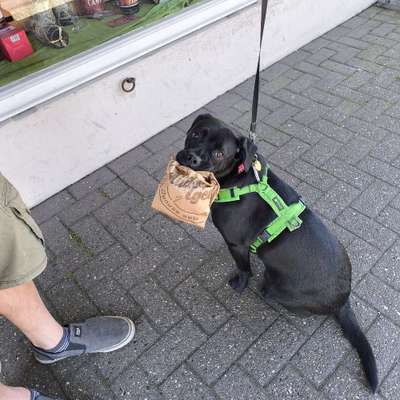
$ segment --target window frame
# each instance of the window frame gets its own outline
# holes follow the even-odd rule
[[[212,0],[201,3],[170,17],[166,18],[147,27],[141,28],[117,38],[112,39],[103,44],[61,62],[55,65],[11,83],[0,88],[0,122],[38,105],[103,75],[113,70],[140,58],[154,51],[232,14],[256,3],[258,0]]]

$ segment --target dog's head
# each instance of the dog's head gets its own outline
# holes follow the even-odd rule
[[[239,173],[249,170],[254,159],[257,149],[253,142],[242,136],[235,135],[231,128],[230,128],[221,121],[208,114],[198,116],[188,131],[184,149],[178,153],[176,158],[179,163],[192,169],[198,171],[211,171],[218,178],[226,176],[237,168]]]

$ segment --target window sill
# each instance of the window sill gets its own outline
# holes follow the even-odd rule
[[[258,0],[212,0],[196,6],[148,27],[117,38],[75,57],[3,87],[0,91],[0,122],[5,120],[92,80],[104,74],[173,42],[248,6],[255,4]]]

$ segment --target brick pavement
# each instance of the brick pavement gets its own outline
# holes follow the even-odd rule
[[[48,306],[62,322],[98,314],[125,314],[137,321],[137,338],[125,350],[107,355],[91,355],[45,367],[32,362],[25,339],[4,320],[0,320],[0,357],[3,361],[3,378],[10,384],[27,384],[70,400],[101,399],[220,399],[370,399],[357,358],[332,318],[316,317],[302,319],[273,304],[265,304],[257,291],[262,267],[254,260],[256,275],[249,288],[240,297],[227,286],[227,278],[233,271],[231,259],[220,237],[210,223],[204,232],[168,220],[150,210],[151,198],[169,155],[182,146],[185,132],[195,115],[206,110],[244,130],[248,127],[252,83],[250,79],[209,104],[202,109],[36,207],[33,212],[46,235],[50,262],[47,270],[37,281]],[[262,89],[260,110],[259,147],[278,173],[296,188],[339,236],[349,251],[354,269],[352,302],[377,356],[381,385],[376,399],[400,399],[400,185],[400,13],[372,7],[262,72]]]

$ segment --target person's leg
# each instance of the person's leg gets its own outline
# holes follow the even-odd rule
[[[34,346],[47,350],[54,348],[60,341],[63,336],[63,328],[51,315],[44,304],[33,282],[29,282],[13,288],[0,290],[0,314],[6,318],[24,333]]]
[[[30,400],[31,396],[31,394],[29,390],[24,388],[18,387],[12,387],[6,386],[0,383],[0,399],[5,400]]]

